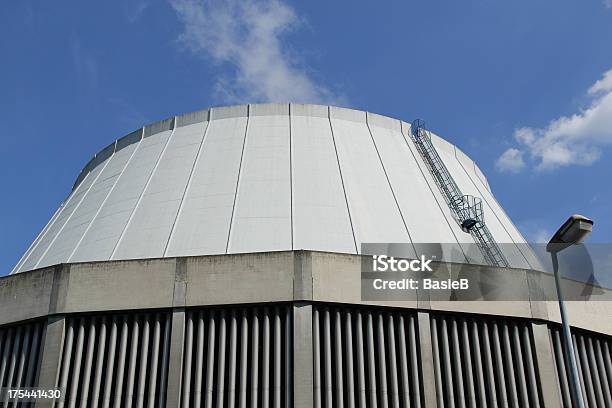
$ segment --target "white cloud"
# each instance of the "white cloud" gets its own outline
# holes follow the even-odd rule
[[[499,171],[513,173],[518,173],[525,167],[525,163],[523,158],[523,154],[520,150],[513,148],[509,148],[500,156],[496,162],[496,167]]]
[[[178,39],[194,54],[208,57],[217,64],[229,66],[231,74],[220,76],[214,83],[220,97],[226,101],[259,102],[265,101],[286,102],[333,102],[339,99],[327,88],[316,83],[311,77],[307,69],[296,61],[297,56],[291,54],[283,41],[283,37],[302,23],[292,8],[278,0],[170,0],[183,25],[183,32]]]
[[[612,0],[603,0],[604,6],[607,8],[612,8]]]
[[[568,165],[590,165],[601,157],[601,147],[612,143],[612,70],[608,70],[602,77],[590,87],[587,93],[590,99],[588,107],[570,116],[563,116],[553,120],[544,128],[535,128],[525,127],[517,129],[514,133],[514,137],[518,144],[518,153],[527,152],[537,170],[549,170]],[[497,160],[500,161],[509,152],[507,151]]]

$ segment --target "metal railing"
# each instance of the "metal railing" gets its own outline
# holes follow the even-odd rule
[[[471,234],[487,263],[494,266],[508,267],[509,263],[494,240],[484,221],[484,215],[481,199],[470,195],[464,195],[459,188],[433,145],[429,131],[425,128],[422,120],[416,119],[411,126],[411,137],[443,196],[455,220],[461,227],[464,232]]]

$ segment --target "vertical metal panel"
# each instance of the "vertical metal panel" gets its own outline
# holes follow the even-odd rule
[[[226,352],[226,317],[224,311],[221,311],[219,318],[219,326],[218,358],[217,381],[217,407],[222,407],[223,405],[225,388]]]
[[[313,350],[314,376],[313,380],[314,396],[314,408],[321,408],[322,404],[322,390],[321,367],[321,346],[320,323],[320,314],[318,308],[313,308]]]
[[[353,340],[353,336],[352,315],[351,311],[347,311],[345,315],[345,341],[347,376],[347,403],[349,408],[355,408],[355,388],[354,363]]]
[[[180,256],[225,253],[243,147],[246,131],[247,119],[245,110],[245,116],[211,120],[206,131],[206,138],[203,142],[202,149],[192,173],[190,185],[184,196],[181,211],[176,221],[172,239],[167,247],[166,256]],[[206,224],[206,228],[200,227]]]
[[[106,316],[103,316],[101,322],[99,343],[98,345],[96,365],[91,401],[94,406],[98,406],[98,404],[100,397],[100,389],[102,381],[102,374],[103,370],[104,358],[106,354],[106,345],[107,325],[107,321]]]
[[[203,372],[204,350],[204,320],[201,312],[198,314],[188,314],[188,331],[190,324],[193,325],[192,321],[195,317],[197,320],[197,333],[196,348],[195,373],[194,406],[201,407],[202,395]],[[185,367],[192,364],[190,357],[192,354],[192,340],[188,340],[191,342],[185,344],[185,360],[184,365]],[[190,381],[191,375],[191,369],[189,369],[189,374],[184,376],[182,380],[186,382],[183,387],[184,393],[189,394],[191,387]],[[187,336],[186,340],[191,336]]]
[[[387,318],[387,336],[389,340],[389,359],[391,379],[390,383],[391,387],[391,399],[393,408],[399,408],[400,404],[399,395],[399,385],[398,380],[397,359],[396,352],[395,333],[393,315],[389,314]]]
[[[38,375],[38,368],[41,362],[41,348],[43,331],[42,322],[38,321],[26,323],[20,323],[16,325],[7,327],[0,327],[0,406],[5,407],[11,406],[12,407],[25,406],[30,404],[19,404],[9,397],[7,390],[12,389],[37,386],[36,382]]]
[[[126,407],[163,406],[161,402],[155,403],[156,399],[165,400],[165,378],[168,363],[167,354],[170,321],[167,313],[140,314],[136,313],[125,313],[99,316],[67,317],[66,331],[58,387],[65,391],[64,399],[68,406],[95,407]],[[63,406],[63,401],[57,406]]]
[[[467,390],[467,405],[472,408],[476,406],[476,399],[474,381],[474,375],[472,367],[472,359],[471,354],[472,344],[470,344],[469,334],[468,329],[468,324],[466,320],[462,318],[461,323],[461,343],[463,347],[462,351],[464,359],[466,370],[466,378],[468,387]],[[477,348],[478,346],[474,344],[474,348]]]
[[[356,241],[357,250],[360,251],[360,244],[364,242],[410,242],[410,238],[393,195],[377,153],[369,131],[365,123],[366,117],[365,113],[345,109],[330,107],[330,119],[333,137],[337,151],[340,168],[344,183]],[[377,200],[363,200],[368,197],[377,197]],[[377,215],[375,220],[372,215]]]
[[[529,399],[526,381],[525,376],[525,368],[523,356],[523,348],[521,344],[519,332],[519,328],[517,324],[513,324],[512,331],[512,343],[514,347],[514,352],[516,359],[516,369],[519,379],[518,383],[520,391],[520,399],[522,407],[529,407]]]
[[[263,342],[262,365],[262,403],[263,407],[269,407],[270,386],[269,382],[270,378],[270,322],[269,309],[264,307],[263,316]]]
[[[365,408],[367,403],[366,396],[365,366],[365,361],[363,333],[363,318],[361,312],[357,311],[356,336],[357,355],[358,377],[358,384],[359,408]]]
[[[600,381],[601,377],[597,365],[595,358],[595,354],[593,348],[593,341],[591,337],[585,338],[583,335],[583,346],[586,347],[586,352],[588,359],[589,367],[591,371],[591,376],[598,406],[604,406],[604,398],[601,383]]]
[[[438,401],[443,400],[445,406],[454,406],[487,407],[491,406],[540,407],[541,392],[536,373],[536,363],[531,348],[532,341],[530,328],[519,321],[512,319],[502,320],[485,317],[465,315],[461,317],[448,314],[437,314],[432,317],[432,343],[436,378],[443,384],[437,387]]]
[[[448,327],[447,326],[448,324],[446,319],[442,319],[442,346],[443,366],[445,385],[446,394],[445,401],[449,407],[449,408],[453,408],[455,405],[454,386],[453,381],[451,365],[450,348]]]
[[[274,308],[274,340],[273,349],[274,353],[273,390],[273,404],[274,408],[281,408],[281,395],[282,391],[281,384],[281,355],[282,351],[281,336],[281,320],[278,308]]]
[[[235,408],[236,392],[236,374],[237,352],[238,325],[237,321],[236,312],[232,310],[230,321],[230,345],[229,368],[228,400],[228,408]]]
[[[344,397],[343,395],[344,391],[343,382],[344,373],[343,375],[342,340],[341,315],[339,310],[336,309],[334,319],[334,337],[335,341],[334,343],[335,365],[335,380],[336,402],[335,406],[339,408],[344,408]]]
[[[366,316],[367,318],[366,324],[367,326],[366,330],[367,350],[368,379],[369,387],[368,391],[370,402],[370,407],[377,407],[377,387],[376,389],[377,382],[375,364],[375,356],[373,328],[373,318],[371,312],[367,312]]]
[[[566,406],[571,406],[571,399],[566,366],[564,355],[563,347],[558,330],[552,332],[553,337],[553,341],[555,358],[557,371],[560,383],[561,393],[563,399],[562,403]]]
[[[325,388],[324,386],[325,408],[331,408],[333,405],[332,372],[331,337],[330,330],[330,313],[328,308],[326,308],[323,313],[323,344],[324,354],[323,352],[324,360],[324,378]]]
[[[344,192],[342,176],[340,172],[331,131],[327,107],[292,104],[290,120],[291,124],[291,153],[293,197],[292,203],[293,215],[293,245],[295,249],[307,248],[345,253],[357,253],[352,230],[352,226]]]
[[[590,404],[590,401],[587,388],[585,382],[584,374],[583,372],[582,365],[578,348],[576,336],[575,334],[572,334],[572,340],[574,351],[576,358],[576,363],[579,375],[579,378],[585,405],[586,408],[589,408]]]
[[[177,218],[179,209],[188,183],[191,178],[196,158],[202,144],[207,122],[201,122],[161,133],[169,133],[168,142],[161,154],[159,162],[155,168],[120,242],[114,254],[112,259],[129,259],[165,256],[166,247]],[[155,224],[150,223],[151,217],[155,217]]]
[[[111,392],[114,375],[116,347],[117,345],[117,335],[118,331],[117,316],[112,316],[111,329],[109,343],[109,350],[107,358],[104,392],[103,405],[104,408],[108,408],[110,405]]]
[[[94,355],[94,348],[96,337],[96,322],[92,319],[89,323],[87,338],[87,345],[85,365],[83,374],[83,378],[82,391],[80,401],[81,402],[80,407],[85,408],[89,404],[91,406],[92,402],[89,398],[89,387],[90,387],[92,367]]]
[[[497,388],[500,394],[498,400],[501,403],[502,407],[507,408],[509,400],[506,391],[505,376],[505,372],[503,362],[500,339],[499,336],[498,324],[495,321],[492,326],[493,342],[494,353],[495,357],[496,377],[496,382]]]
[[[532,351],[531,338],[529,328],[527,325],[522,325],[522,332],[524,345],[525,357],[528,374],[528,379],[529,389],[528,394],[530,398],[531,403],[534,408],[539,408],[540,404],[538,392],[538,383],[537,379],[536,374],[535,364]]]
[[[139,369],[136,402],[137,408],[142,408],[144,404],[145,392],[145,387],[147,376],[146,376],[148,365],[149,351],[150,319],[148,315],[145,315],[143,321],[143,331],[141,347],[139,351],[140,355]]]
[[[606,369],[603,357],[600,339],[595,338],[594,341],[596,357],[597,364],[599,371],[600,378],[602,386],[605,401],[612,401],[612,394],[610,388],[612,384],[612,372],[608,372],[606,375]]]
[[[215,351],[216,331],[215,314],[211,312],[208,318],[208,331],[207,350],[205,394],[205,407],[208,408],[212,407],[213,395],[214,374],[215,358]]]
[[[414,313],[404,311],[398,312],[375,308],[367,308],[356,306],[314,305],[313,310],[313,356],[315,367],[315,386],[314,399],[315,407],[336,408],[347,407],[372,408],[380,407],[407,408],[420,407],[420,372]],[[321,395],[320,382],[325,383],[323,395]]]
[[[455,377],[455,385],[457,401],[460,408],[465,408],[465,396],[463,378],[463,372],[464,370],[462,366],[461,355],[461,351],[459,345],[459,335],[458,330],[457,319],[453,318],[451,322],[452,326],[452,332],[451,330],[452,338],[452,347],[453,365]]]
[[[387,376],[386,359],[385,346],[384,323],[383,317],[382,313],[378,313],[377,320],[377,325],[378,355],[377,357],[379,370],[380,386],[379,385],[381,405],[384,408],[388,408],[388,391]]]
[[[283,358],[291,358],[286,349],[291,346],[288,342],[291,332],[285,326],[290,323],[288,306],[273,306],[260,309],[253,307],[214,308],[187,311],[188,316],[198,328],[194,330],[195,341],[184,345],[195,350],[184,350],[184,359],[195,357],[195,362],[190,370],[197,375],[183,376],[182,393],[190,395],[188,407],[220,408],[224,407],[237,408],[267,408],[284,406],[283,401],[289,393],[286,386],[292,384],[290,366]],[[204,396],[200,399],[197,398],[198,383],[203,383]],[[183,361],[184,367],[190,363]]]
[[[153,340],[151,348],[151,360],[150,373],[157,373],[159,361],[159,351],[161,334],[160,319],[159,314],[155,314],[154,323],[153,336]],[[147,406],[152,408],[154,405],[155,397],[157,385],[157,376],[152,374],[149,378]]]
[[[288,105],[283,105],[283,114],[259,115],[255,112],[250,112],[243,158],[236,193],[235,208],[232,219],[228,249],[228,253],[236,253],[292,249],[291,179],[290,164],[289,125]]]
[[[501,324],[503,329],[502,333],[504,354],[506,366],[505,368],[507,375],[509,386],[509,398],[511,405],[515,408],[519,407],[517,395],[517,391],[515,375],[514,364],[510,343],[510,336],[508,327],[508,323],[502,322]]]
[[[83,348],[85,328],[85,323],[82,317],[78,322],[77,340],[74,352],[74,362],[72,378],[70,385],[69,408],[73,408],[75,405],[77,400],[78,392],[79,381],[81,369],[81,364],[83,353]]]
[[[435,316],[431,316],[431,327],[432,343],[434,366],[434,370],[436,385],[436,393],[437,405],[440,407],[444,406],[444,393],[443,389],[442,368],[440,354],[440,350],[438,336],[438,322]]]
[[[481,351],[481,346],[478,327],[478,323],[475,321],[471,321],[471,329],[473,341],[472,343],[474,352],[475,369],[477,390],[477,403],[482,407],[486,406],[486,391],[484,378],[485,372],[484,370],[483,359]]]

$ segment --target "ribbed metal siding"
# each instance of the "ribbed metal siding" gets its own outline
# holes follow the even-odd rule
[[[229,407],[250,408],[271,407],[278,408],[292,406],[292,395],[291,339],[292,333],[291,308],[285,304],[275,306],[193,310],[188,312],[186,317],[181,406],[214,408]]]
[[[368,309],[320,305],[313,308],[314,397],[314,408],[369,407],[398,407],[421,407],[421,382],[418,346],[418,337],[415,314],[381,309]]]
[[[537,377],[537,367],[534,357],[533,342],[530,326],[526,323],[519,321],[431,314],[431,329],[438,407],[541,407],[541,392]]]
[[[168,370],[168,360],[171,319],[170,314],[165,312],[135,313],[94,316],[75,316],[67,318],[63,346],[60,373],[57,386],[65,392],[63,401],[57,402],[56,407],[146,407],[163,407],[165,403],[165,393]]]
[[[0,388],[15,388],[32,387],[36,385],[40,356],[40,352],[44,331],[43,322],[33,322],[16,326],[0,328]],[[0,406],[11,406],[5,401],[0,401]]]
[[[612,348],[612,338],[605,336],[579,331],[573,331],[572,335],[574,351],[576,356],[581,386],[586,408],[603,408],[612,407],[612,362],[611,358]],[[562,406],[571,407],[571,402],[568,373],[569,369],[563,349],[563,337],[560,327],[550,325],[550,334],[555,358],[557,374]]]

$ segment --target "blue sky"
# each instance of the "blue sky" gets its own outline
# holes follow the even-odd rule
[[[75,177],[91,155],[111,141],[151,121],[213,105],[274,100],[334,103],[405,119],[424,118],[430,128],[467,152],[483,168],[499,201],[529,240],[546,239],[570,213],[580,212],[596,220],[592,242],[612,242],[612,72],[612,19],[612,1],[419,1],[405,2],[307,1],[147,1],[22,1],[5,3],[0,18],[0,118],[2,124],[0,154],[3,198],[0,204],[0,275],[7,274],[70,190]]]

